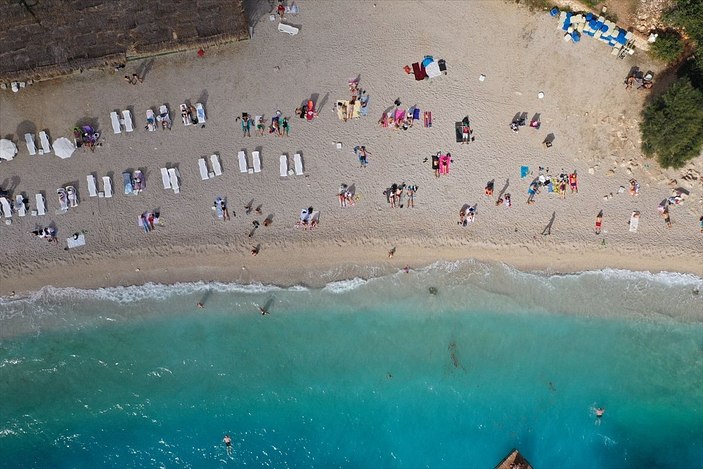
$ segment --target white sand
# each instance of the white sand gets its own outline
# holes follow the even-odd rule
[[[644,160],[639,151],[638,117],[646,92],[626,91],[622,83],[631,66],[656,69],[642,53],[617,61],[604,44],[586,37],[577,45],[563,42],[555,20],[502,2],[399,2],[299,1],[301,13],[288,21],[302,28],[296,37],[280,34],[266,16],[259,21],[252,41],[209,50],[203,59],[192,52],[156,59],[142,85],[130,86],[121,79],[124,73],[90,72],[68,79],[41,83],[14,94],[0,94],[0,135],[13,135],[21,152],[14,161],[0,164],[0,185],[26,194],[33,203],[35,192],[45,191],[49,216],[14,218],[11,226],[0,225],[0,294],[34,290],[44,285],[96,287],[158,281],[219,280],[317,284],[354,275],[370,275],[441,259],[474,258],[509,263],[528,270],[577,271],[607,267],[703,273],[703,237],[697,223],[702,211],[700,178],[688,186],[692,193],[684,205],[671,208],[673,227],[668,229],[656,210],[659,202],[670,194],[669,179],[680,178],[681,171],[660,171],[653,160]],[[26,127],[49,130],[52,140],[70,133],[77,120],[96,117],[105,143],[94,153],[78,150],[70,160],[28,155],[23,137]],[[245,112],[270,116],[279,108],[287,116],[313,93],[323,102],[319,117],[310,123],[291,117],[291,137],[243,137],[235,117]],[[581,191],[562,200],[542,192],[533,206],[525,204],[530,178],[520,180],[520,164],[548,167],[554,172],[578,170]],[[414,127],[406,132],[379,128],[376,121],[395,99],[433,111],[433,128]],[[371,96],[369,117],[343,123],[331,112],[336,98],[348,99],[347,80],[358,75]],[[86,230],[87,246],[69,251],[29,235],[35,224],[56,224],[61,241],[78,230]],[[427,54],[446,59],[449,75],[418,83],[402,69]],[[381,192],[393,182],[418,184],[417,208],[389,209]],[[143,131],[145,110],[168,102],[174,123],[173,131]],[[177,106],[186,100],[205,103],[208,120],[205,129],[182,126]],[[148,189],[136,197],[123,196],[121,174],[127,168],[146,170]],[[279,178],[278,155],[303,152],[306,177]],[[85,175],[113,175],[113,199],[88,198]],[[57,216],[56,187],[72,183],[79,189],[81,206]],[[259,175],[239,174],[237,150],[261,150],[264,171]],[[109,111],[132,108],[136,130],[132,134],[112,135]],[[213,180],[200,181],[197,158],[219,152],[225,174]],[[451,174],[437,179],[423,158],[439,150],[453,153]],[[508,125],[517,111],[542,114],[542,129],[511,132]],[[181,194],[162,190],[159,167],[178,164],[182,177]],[[514,206],[508,210],[483,194],[485,183],[495,178],[496,194],[508,179]],[[160,207],[164,226],[147,235],[135,223],[140,212]],[[454,122],[469,114],[477,141],[463,146],[454,142]],[[321,224],[312,232],[293,227],[301,208],[312,206],[321,212]],[[211,205],[217,195],[225,196],[238,215],[228,222],[214,221]],[[355,207],[340,210],[336,195],[340,183],[355,184],[359,199]],[[459,210],[464,203],[478,204],[477,221],[465,229],[456,225]],[[364,143],[371,154],[368,168],[361,170],[351,148]],[[616,191],[635,176],[643,186],[637,198]],[[638,233],[630,233],[627,225],[632,209],[642,212]],[[253,220],[262,221],[272,213],[273,226],[260,228],[248,239]],[[594,218],[601,208],[604,212],[603,235],[594,235]],[[254,208],[262,203],[263,216],[245,215],[243,207],[252,199]],[[551,237],[540,234],[554,211],[556,215]],[[549,150],[540,144],[550,131],[557,137]],[[701,173],[703,164],[699,157],[689,167]],[[262,247],[257,258],[248,254],[256,243]],[[398,248],[392,261],[385,256],[393,245]],[[336,140],[344,143],[341,152],[334,148]],[[131,74],[138,64],[129,64],[126,71]]]

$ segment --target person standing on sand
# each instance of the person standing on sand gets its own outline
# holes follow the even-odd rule
[[[595,234],[598,235],[601,233],[602,221],[603,216],[603,212],[601,209],[597,215],[595,223]]]

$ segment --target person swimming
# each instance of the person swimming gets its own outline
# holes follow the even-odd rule
[[[232,442],[230,436],[226,434],[223,439],[223,441],[226,446],[226,448],[227,454],[231,456],[232,452]]]

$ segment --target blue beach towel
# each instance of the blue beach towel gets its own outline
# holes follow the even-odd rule
[[[521,178],[525,178],[528,175],[529,171],[529,167],[527,166],[521,166],[520,170]]]

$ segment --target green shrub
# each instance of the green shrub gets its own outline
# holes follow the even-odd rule
[[[667,23],[684,28],[689,36],[696,42],[698,47],[703,47],[703,1],[699,0],[677,0],[673,8],[665,13],[663,18]]]
[[[643,121],[640,125],[642,137],[642,150],[649,157],[655,156],[660,165],[665,168],[680,168],[688,161],[698,156],[703,145],[703,92],[693,87],[689,79],[685,77],[679,79],[661,96],[654,102],[645,108],[643,115]]]
[[[674,62],[680,57],[684,50],[685,45],[683,40],[678,32],[674,30],[668,30],[659,34],[656,41],[652,45],[650,51],[654,57],[665,62]]]

